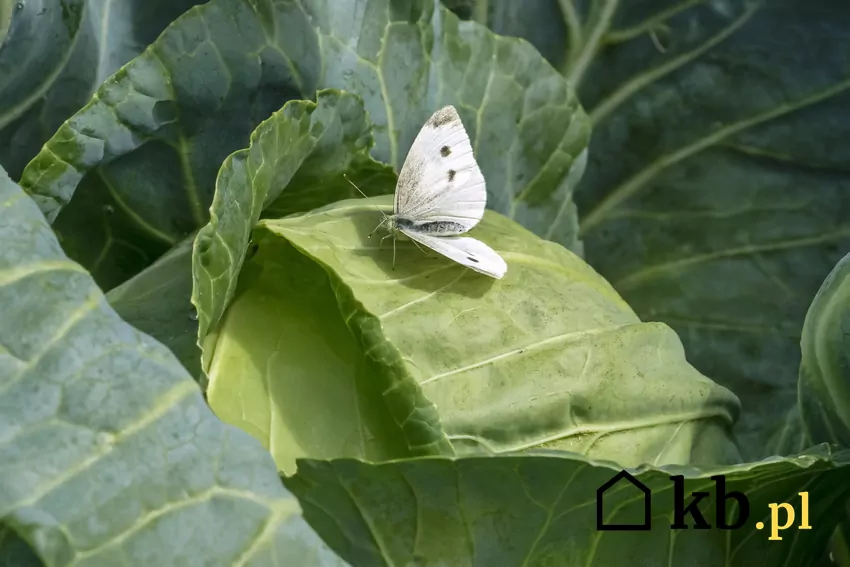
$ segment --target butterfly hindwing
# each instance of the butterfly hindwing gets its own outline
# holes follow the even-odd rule
[[[439,237],[412,230],[401,230],[404,234],[413,240],[455,261],[476,271],[500,280],[507,271],[507,266],[503,258],[486,244],[474,238],[459,236]]]
[[[455,233],[466,232],[477,224],[483,216],[487,197],[484,177],[475,159],[468,135],[456,110],[451,106],[446,106],[433,114],[422,128],[413,143],[400,173],[395,195],[394,214],[419,221],[445,221],[460,224],[464,229]]]

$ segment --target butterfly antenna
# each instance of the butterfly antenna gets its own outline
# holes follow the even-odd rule
[[[382,226],[383,226],[387,216],[379,207],[372,205],[382,216],[382,220],[379,224],[366,238],[369,238]],[[343,173],[343,177],[360,193],[363,197],[368,199],[368,196],[360,190],[358,186],[352,181],[348,177],[346,173]]]
[[[358,186],[348,178],[347,174],[343,173],[343,177],[361,194],[364,198],[368,198],[368,196],[360,190]]]

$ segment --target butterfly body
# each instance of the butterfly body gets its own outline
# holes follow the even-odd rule
[[[483,217],[487,196],[484,178],[475,159],[469,138],[454,107],[446,106],[433,114],[422,128],[413,143],[400,173],[395,194],[393,214],[384,216],[377,228],[385,227],[394,240],[400,232],[412,240],[480,273],[499,279],[507,272],[507,265],[498,253],[475,238],[459,236],[473,228]]]
[[[417,220],[398,215],[393,215],[388,222],[389,226],[400,232],[410,231],[414,231],[426,234],[441,236],[456,235],[464,233],[468,230],[463,224],[457,222],[445,220]]]

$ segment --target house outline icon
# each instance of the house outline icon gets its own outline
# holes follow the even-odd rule
[[[631,474],[625,470],[623,470],[597,489],[596,494],[596,509],[597,531],[651,531],[651,493],[650,489]],[[644,509],[644,520],[642,524],[605,524],[604,520],[603,501],[604,493],[624,479],[643,493]]]

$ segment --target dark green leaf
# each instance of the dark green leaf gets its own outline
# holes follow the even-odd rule
[[[846,255],[833,269],[816,295],[806,316],[801,344],[802,348],[802,360],[799,371],[801,412],[810,441],[814,443],[829,442],[846,448],[850,446],[850,255]]]
[[[525,38],[557,69],[563,68],[573,54],[569,52],[570,46],[574,49],[580,46],[570,44],[570,39],[575,37],[580,40],[581,34],[579,14],[584,11],[582,6],[575,6],[572,0],[524,0],[520,2],[513,0],[443,0],[443,4],[462,19],[476,21],[487,26],[496,33]]]
[[[194,378],[203,381],[203,374],[201,370],[201,352],[198,346],[198,319],[196,311],[190,300],[192,291],[191,258],[194,237],[189,237],[169,251],[146,269],[106,294],[106,298],[121,318],[146,334],[150,335],[170,349]]]
[[[773,455],[789,455],[799,453],[811,444],[806,436],[805,427],[802,420],[799,406],[795,404],[787,413],[769,440],[765,453]]]
[[[44,565],[35,554],[27,543],[22,539],[10,528],[0,523],[0,567],[41,567]],[[2,8],[0,8],[0,16],[2,16]]]
[[[850,200],[847,195],[850,125],[850,44],[847,40],[850,3],[827,0],[733,0],[721,2],[657,0],[559,0],[570,32],[563,39],[566,76],[572,80],[594,126],[587,171],[576,194],[587,260],[620,292],[643,320],[668,322],[683,339],[689,359],[697,368],[737,393],[745,409],[737,431],[746,458],[760,458],[779,419],[796,401],[796,373],[800,360],[799,341],[806,311],[822,280],[850,247]],[[543,0],[517,13],[512,27],[499,28],[505,33],[522,33],[531,26],[536,37],[556,36],[564,24],[551,17],[547,26],[538,16]],[[512,0],[489,0],[491,14],[511,9]]]
[[[124,64],[141,53],[172,20],[200,1],[194,0],[5,0],[0,3],[0,128],[0,163],[13,179],[17,179],[26,165],[66,119],[88,102],[101,83]]]
[[[844,510],[833,503],[845,501],[850,490],[847,480],[850,451],[830,455],[821,447],[810,454],[727,467],[698,469],[689,467],[642,468],[631,472],[651,490],[651,531],[597,531],[596,492],[619,471],[609,462],[590,462],[570,454],[457,458],[426,458],[372,465],[351,460],[298,462],[298,474],[283,481],[303,505],[305,518],[341,556],[360,567],[394,565],[450,565],[457,567],[477,565],[586,567],[624,565],[728,567],[754,565],[811,566],[818,558]],[[603,493],[604,523],[642,524],[644,517],[644,495],[624,479]],[[741,491],[749,500],[750,518],[740,530],[717,530],[718,496],[712,474],[726,475],[726,493]],[[685,503],[693,502],[692,491],[709,493],[698,505],[703,517],[714,529],[694,530],[691,515],[684,516],[688,530],[672,530],[675,491],[669,475],[685,475]],[[768,504],[786,502],[795,507],[795,527],[779,532],[780,541],[768,541],[771,526]],[[808,492],[808,522],[812,530],[797,530],[803,513],[801,492]],[[735,522],[740,510],[731,497],[725,501],[727,522]],[[766,524],[761,531],[756,526],[757,521]]]
[[[206,222],[219,166],[230,153],[244,147],[253,128],[287,100],[312,98],[318,88],[341,88],[360,95],[375,126],[374,156],[398,169],[414,136],[428,116],[442,104],[454,103],[467,126],[488,185],[490,207],[511,216],[542,235],[579,250],[572,190],[583,170],[589,133],[586,117],[567,84],[528,43],[496,36],[480,25],[459,22],[455,16],[432,1],[410,0],[277,0],[258,4],[241,0],[214,0],[182,16],[145,52],[104,83],[92,101],[59,130],[23,174],[22,183],[52,222],[69,254],[91,270],[102,287],[109,288],[129,278]]]
[[[845,502],[845,514],[843,523],[840,525],[833,537],[830,548],[830,556],[834,565],[838,567],[846,567],[850,566],[850,501]]]
[[[592,157],[580,200],[589,260],[618,290],[643,319],[667,321],[679,333],[695,366],[739,394],[745,409],[737,434],[746,458],[763,456],[766,436],[774,430],[778,416],[795,403],[800,334],[807,307],[822,280],[850,245],[850,203],[842,190],[847,181],[847,144],[836,143],[850,135],[850,99],[850,69],[843,64],[850,55],[844,24],[850,17],[850,5],[817,0],[810,2],[779,1],[757,4],[750,2],[700,3],[683,10],[630,10],[604,24],[617,41],[603,45],[581,81],[582,101],[590,107],[595,129]],[[655,46],[650,32],[658,25],[664,54]]]
[[[259,444],[242,431],[219,422],[206,405],[196,384],[165,347],[128,325],[115,314],[87,271],[64,255],[47,222],[24,192],[0,169],[0,304],[4,310],[0,323],[0,518],[32,547],[48,567],[73,565],[269,565],[273,558],[287,565],[327,565],[342,564],[304,523],[296,500],[281,486],[272,460]]]

